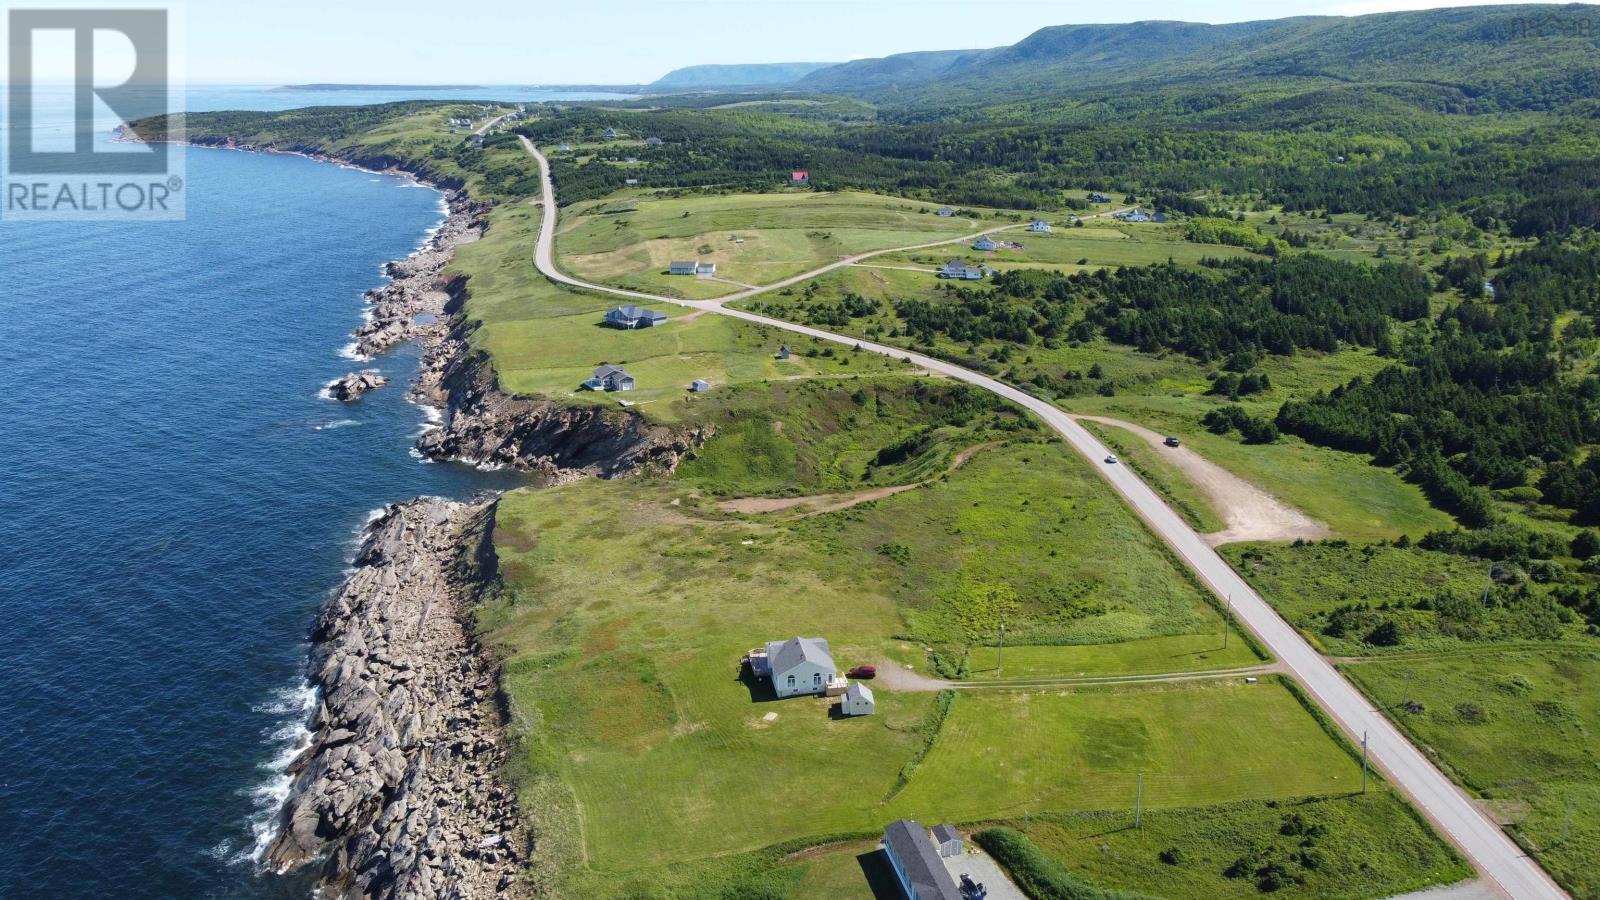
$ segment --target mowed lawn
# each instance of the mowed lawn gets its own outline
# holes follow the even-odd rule
[[[594,281],[692,297],[716,296],[740,290],[737,286],[664,274],[671,259],[690,259],[717,263],[719,277],[755,286],[770,283],[857,253],[936,241],[977,232],[984,224],[972,219],[937,216],[929,205],[886,196],[855,192],[791,192],[668,199],[649,195],[580,203],[563,212],[556,245],[564,264],[572,273]]]
[[[715,387],[767,379],[797,379],[818,376],[869,376],[904,370],[904,365],[885,357],[863,354],[813,358],[804,353],[816,342],[670,304],[646,304],[670,317],[665,326],[627,331],[603,327],[604,312],[623,301],[552,284],[533,266],[532,249],[540,219],[540,209],[527,204],[497,208],[484,239],[459,247],[451,272],[469,276],[469,314],[481,324],[472,339],[492,356],[502,387],[516,393],[588,403],[628,402],[660,422],[682,419],[691,381],[704,378]],[[600,395],[580,389],[581,383],[602,363],[624,365],[637,381],[636,391]],[[777,349],[787,342],[796,350],[789,360],[776,360]]]
[[[1486,648],[1462,654],[1413,659],[1397,659],[1346,665],[1344,669],[1397,723],[1434,754],[1457,779],[1482,796],[1495,815],[1512,824],[1513,833],[1574,897],[1600,898],[1600,651],[1495,652]],[[1402,708],[1408,699],[1422,708]]]
[[[1096,222],[1081,228],[1067,227],[1052,216],[1052,233],[1033,233],[1025,229],[1013,229],[998,236],[1001,241],[1019,243],[1024,248],[980,252],[965,246],[924,250],[888,255],[872,261],[887,265],[939,266],[954,256],[984,262],[998,269],[1019,268],[1044,268],[1068,272],[1081,268],[1141,266],[1172,261],[1182,264],[1197,265],[1204,259],[1242,257],[1253,255],[1241,248],[1223,245],[1191,243],[1183,240],[1181,230],[1169,226]]]
[[[1150,808],[1201,806],[1222,802],[1355,792],[1360,789],[1360,764],[1323,730],[1289,691],[1271,678],[1250,686],[1242,680],[1107,691],[988,691],[959,693],[941,733],[906,789],[890,803],[891,817],[906,815],[929,821],[967,821],[1056,810],[1133,810],[1139,776],[1143,776],[1143,803]]]

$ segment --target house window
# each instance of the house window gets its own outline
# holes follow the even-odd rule
[[[790,674],[787,679],[787,685],[790,687],[794,687],[796,683],[796,679],[794,675]]]
[[[814,686],[820,686],[822,683],[822,675],[819,673],[814,673],[813,680]]]

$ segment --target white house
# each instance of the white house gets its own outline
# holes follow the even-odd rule
[[[950,259],[938,273],[939,278],[962,280],[982,280],[986,274],[986,267],[969,265],[962,259]]]
[[[875,702],[872,690],[858,682],[851,682],[847,688],[840,703],[840,711],[843,716],[858,716],[871,715],[875,709]]]
[[[984,235],[977,240],[972,248],[979,251],[991,251],[999,249],[1001,244],[988,235]]]
[[[904,895],[909,900],[962,900],[962,894],[937,852],[926,830],[916,821],[903,819],[890,824],[885,830],[883,843],[884,851]]]
[[[937,215],[941,217],[953,217],[955,213],[954,209],[947,206],[946,207],[942,207],[937,210]]]
[[[1034,219],[1029,226],[1029,231],[1036,233],[1048,233],[1052,231],[1052,228],[1048,222],[1043,219]]]
[[[796,637],[785,641],[769,642],[766,649],[773,688],[779,698],[810,695],[825,695],[830,685],[840,680],[826,639]]]
[[[713,276],[716,272],[716,264],[712,262],[698,262],[695,269],[695,274],[699,276]]]
[[[696,275],[699,265],[697,261],[691,260],[674,260],[669,262],[669,273],[672,275]]]

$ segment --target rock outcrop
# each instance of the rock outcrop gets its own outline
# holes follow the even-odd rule
[[[328,385],[329,395],[342,402],[352,402],[358,400],[369,391],[383,386],[389,382],[386,377],[373,372],[349,373]]]
[[[511,788],[499,779],[506,756],[496,671],[474,645],[462,608],[494,574],[492,503],[473,505],[428,498],[391,506],[368,529],[352,575],[329,601],[315,622],[312,670],[322,698],[311,724],[312,742],[291,765],[292,789],[264,862],[280,870],[324,857],[322,896],[391,898],[490,897],[510,892],[528,848]]]
[[[509,467],[536,475],[545,483],[557,483],[588,475],[613,478],[643,470],[670,471],[710,436],[708,428],[675,428],[651,424],[639,413],[515,396],[500,390],[486,356],[468,347],[463,324],[425,359],[418,390],[447,410],[441,427],[421,435],[417,447],[428,458],[458,460],[489,467]]]

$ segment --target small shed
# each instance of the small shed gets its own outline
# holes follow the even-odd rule
[[[955,211],[953,208],[946,206],[947,207],[942,207],[937,210],[937,215],[941,217],[954,217]]]
[[[940,856],[944,858],[953,858],[960,857],[964,851],[963,839],[959,831],[949,824],[939,824],[932,829],[933,842]]]
[[[708,381],[701,379],[697,379],[690,384],[690,391],[696,393],[704,393],[710,390],[711,385]]]
[[[713,276],[716,272],[716,264],[712,262],[699,262],[696,266],[695,273],[700,276]]]
[[[776,358],[780,360],[788,360],[791,356],[791,348],[787,345],[782,345],[777,354]]]
[[[872,715],[876,707],[872,690],[858,682],[851,682],[845,690],[840,703],[840,711],[842,715],[851,717]]]

